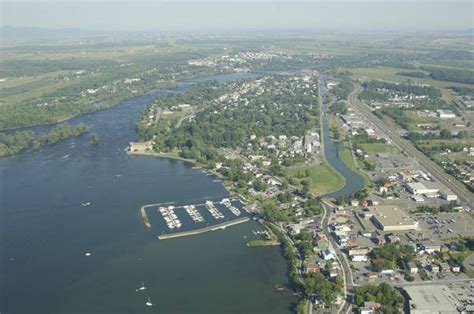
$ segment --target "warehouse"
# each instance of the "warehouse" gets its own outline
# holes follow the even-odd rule
[[[404,211],[396,207],[392,206],[378,206],[370,209],[366,216],[370,217],[375,226],[383,231],[395,231],[418,230],[418,223],[407,215]]]
[[[451,192],[447,191],[440,191],[440,196],[444,199],[448,201],[456,201],[458,199],[457,195]]]
[[[414,195],[429,194],[433,194],[438,193],[439,189],[437,187],[433,186],[428,186],[428,187],[424,184],[420,182],[416,182],[414,183],[408,183],[407,182],[406,187],[409,192]]]
[[[418,286],[406,287],[404,288],[409,298],[410,308],[410,313],[415,314],[438,313],[458,313],[458,307],[462,307],[462,303],[453,295],[453,291],[446,285],[433,285],[429,286]]]

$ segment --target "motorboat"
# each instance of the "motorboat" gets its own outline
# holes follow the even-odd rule
[[[149,307],[153,306],[153,302],[152,304],[151,299],[152,298],[148,297],[148,301],[144,304]]]

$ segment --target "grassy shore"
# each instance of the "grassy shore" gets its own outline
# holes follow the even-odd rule
[[[171,153],[166,153],[150,151],[142,151],[144,150],[138,151],[128,151],[127,149],[127,153],[133,155],[140,155],[157,157],[161,158],[179,160],[194,164],[197,164],[197,161],[192,159],[188,159],[180,157],[178,153],[170,152]]]
[[[348,143],[344,143],[345,149],[341,151],[339,151],[339,156],[341,160],[345,163],[348,168],[362,176],[364,179],[364,185],[366,188],[372,186],[372,183],[370,179],[366,173],[357,168],[351,152],[347,145],[348,145]]]
[[[269,238],[265,239],[260,239],[248,241],[246,245],[249,247],[253,247],[272,246],[276,246],[280,244],[277,237],[273,232],[266,224],[263,220],[258,221],[265,227]]]
[[[249,247],[254,247],[271,246],[275,246],[279,245],[279,242],[275,240],[252,240],[246,243],[248,244],[245,244]]]
[[[336,191],[341,188],[344,184],[344,179],[334,170],[330,166],[325,163],[318,165],[308,165],[292,167],[286,171],[289,176],[297,177],[299,175],[305,175],[308,171],[310,182],[310,191],[315,194],[320,195],[326,194],[331,192]]]

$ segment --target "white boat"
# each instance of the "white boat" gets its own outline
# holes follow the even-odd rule
[[[225,198],[221,200],[221,204],[230,203],[230,200],[227,198]]]
[[[84,255],[88,257],[91,256],[91,253],[87,252],[84,254]]]
[[[146,288],[144,284],[144,282],[142,282],[142,284],[140,288],[138,290],[142,291],[145,290],[146,290]]]
[[[151,299],[152,298],[148,297],[148,301],[144,304],[149,307],[153,306],[153,302],[152,304]]]
[[[89,202],[85,203],[81,203],[82,206],[88,206],[92,204]]]

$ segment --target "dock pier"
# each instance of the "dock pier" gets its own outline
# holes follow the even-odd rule
[[[174,238],[186,236],[196,235],[212,231],[221,230],[219,229],[224,229],[227,227],[239,224],[245,222],[249,221],[251,219],[248,217],[244,217],[230,221],[214,225],[207,227],[194,230],[180,232],[168,234],[159,235],[157,239],[162,240]]]

